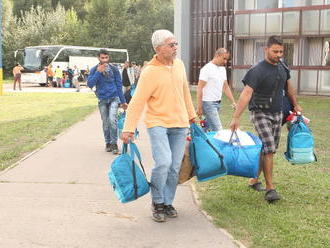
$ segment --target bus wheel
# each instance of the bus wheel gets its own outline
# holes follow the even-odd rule
[[[46,83],[41,83],[38,85],[42,86],[46,86]]]

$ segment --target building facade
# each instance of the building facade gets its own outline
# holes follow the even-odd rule
[[[227,72],[231,77],[231,85],[238,90],[242,89],[241,79],[249,68],[264,58],[263,50],[265,46],[265,42],[270,35],[279,35],[284,39],[285,47],[285,60],[291,70],[291,77],[294,84],[300,94],[323,95],[330,95],[330,55],[329,51],[330,37],[330,0],[208,0],[189,0],[190,22],[190,46],[180,48],[188,51],[189,57],[189,79],[193,84],[197,82],[200,68],[211,59],[216,48],[225,47],[231,51],[232,59]]]

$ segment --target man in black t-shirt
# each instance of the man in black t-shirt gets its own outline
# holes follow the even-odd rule
[[[268,39],[265,51],[265,59],[250,69],[242,80],[245,86],[241,94],[232,120],[230,126],[231,130],[236,130],[239,126],[239,119],[246,106],[249,105],[251,120],[261,140],[263,145],[259,169],[259,175],[263,171],[266,183],[266,189],[265,200],[272,202],[280,199],[279,195],[276,191],[273,184],[273,154],[275,153],[279,143],[282,120],[283,94],[285,89],[290,100],[294,107],[294,111],[301,112],[302,110],[297,101],[295,91],[290,80],[290,75],[289,71],[285,69],[281,63],[280,59],[283,55],[284,48],[282,39],[276,36],[272,36]],[[257,191],[261,191],[265,190],[256,177],[249,180],[249,186]]]

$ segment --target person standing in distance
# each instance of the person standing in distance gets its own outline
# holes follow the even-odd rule
[[[206,124],[205,130],[218,131],[223,128],[219,116],[219,112],[221,104],[222,92],[224,92],[232,104],[232,107],[235,108],[236,104],[232,93],[227,80],[226,68],[225,67],[230,56],[228,52],[225,48],[220,48],[216,51],[212,60],[201,68],[200,73],[199,80],[197,88],[197,113],[200,118],[203,114],[205,116]]]
[[[151,176],[152,214],[153,219],[157,222],[164,222],[168,218],[172,218],[177,217],[177,211],[172,205],[176,192],[178,181],[178,176],[183,157],[188,130],[189,122],[193,122],[196,116],[190,93],[184,65],[182,61],[176,58],[178,44],[173,34],[167,30],[156,30],[152,36],[152,44],[156,54],[153,58],[146,66],[142,72],[135,92],[128,106],[127,113],[122,135],[122,139],[126,143],[133,138],[135,129],[138,121],[142,114],[145,104],[147,104],[147,109],[145,121],[149,135],[154,162]]]
[[[109,64],[109,55],[107,50],[101,49],[98,54],[99,64],[93,67],[90,71],[90,73],[87,81],[88,87],[92,88],[96,85],[96,95],[98,99],[98,105],[102,120],[103,124],[103,129],[104,137],[106,145],[106,151],[115,154],[119,154],[117,142],[118,138],[117,119],[118,110],[119,104],[123,109],[127,109],[127,105],[122,91],[122,83],[120,73],[116,67]]]
[[[14,82],[13,87],[14,92],[16,89],[16,83],[17,81],[18,85],[20,91],[22,90],[21,83],[21,76],[22,72],[21,72],[24,68],[19,64],[17,63],[13,69]]]
[[[263,170],[266,183],[266,189],[263,188],[261,182],[256,178],[249,179],[249,187],[258,191],[262,191],[266,190],[265,199],[270,203],[279,200],[280,196],[275,189],[273,182],[273,156],[276,152],[279,143],[282,121],[282,111],[284,91],[286,89],[286,93],[294,107],[294,111],[301,112],[302,110],[297,101],[295,91],[290,80],[290,72],[284,68],[280,61],[284,51],[283,40],[276,36],[270,36],[265,49],[265,59],[250,69],[246,74],[242,80],[245,86],[241,94],[234,114],[230,126],[232,131],[236,130],[239,126],[239,119],[245,108],[248,104],[250,112],[250,118],[263,145],[259,169],[259,176]]]

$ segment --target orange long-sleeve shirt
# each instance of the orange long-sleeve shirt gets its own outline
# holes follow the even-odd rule
[[[142,72],[138,82],[137,87],[128,107],[123,132],[134,132],[135,128],[144,108],[145,104],[147,104],[147,109],[145,119],[145,123],[148,128],[159,126],[168,128],[181,127],[189,127],[189,120],[195,118],[196,116],[190,93],[185,70],[184,65],[181,60],[175,59],[172,66],[170,68],[164,65],[157,60],[157,56],[155,55]]]

